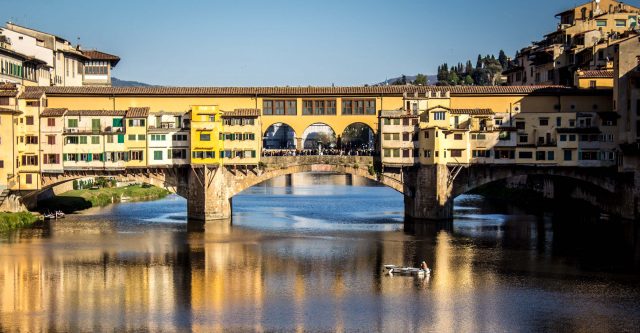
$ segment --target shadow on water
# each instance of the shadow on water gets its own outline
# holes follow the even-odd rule
[[[80,197],[64,196],[55,196],[55,197],[43,200],[38,203],[38,208],[40,212],[55,211],[60,210],[67,214],[74,213],[83,210],[88,209],[93,207],[92,203],[84,198]]]

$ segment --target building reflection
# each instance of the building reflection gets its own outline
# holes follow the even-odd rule
[[[575,274],[577,269],[551,262],[565,234],[554,237],[544,219],[531,217],[517,221],[503,220],[490,228],[473,228],[464,222],[409,226],[405,232],[352,232],[321,234],[279,234],[232,226],[228,223],[207,224],[204,232],[165,229],[135,230],[126,234],[117,230],[112,223],[91,222],[93,233],[85,232],[78,238],[79,230],[89,227],[79,222],[62,222],[43,232],[44,236],[14,237],[0,247],[0,331],[176,331],[221,332],[232,330],[255,331],[444,331],[519,331],[524,322],[531,330],[589,331],[585,316],[598,316],[597,310],[586,310],[573,320],[539,309],[529,310],[525,281],[536,278],[542,284],[549,283],[535,274]],[[435,271],[429,279],[385,275],[384,264],[415,265],[425,259]],[[563,305],[581,309],[580,299],[565,299]],[[615,331],[616,323],[601,317],[600,326]],[[295,176],[289,183],[313,184],[314,180]],[[637,260],[638,236],[628,243]],[[542,294],[554,292],[554,284],[543,287]],[[348,182],[346,178],[335,176],[334,182]]]

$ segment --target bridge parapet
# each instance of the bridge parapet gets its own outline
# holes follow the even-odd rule
[[[265,166],[269,168],[275,168],[286,167],[294,165],[320,165],[320,164],[341,166],[352,166],[356,165],[362,167],[366,167],[374,163],[373,157],[369,156],[321,155],[317,155],[315,156],[289,156],[267,157],[262,157],[260,161]]]

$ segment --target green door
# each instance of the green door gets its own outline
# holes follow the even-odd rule
[[[124,134],[118,134],[118,138],[117,142],[120,143],[124,143]]]

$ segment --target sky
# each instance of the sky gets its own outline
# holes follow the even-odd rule
[[[117,55],[122,59],[113,72],[114,77],[157,85],[186,86],[342,86],[373,84],[401,75],[435,74],[439,63],[475,62],[478,54],[497,54],[501,48],[511,57],[517,50],[555,30],[558,22],[554,15],[563,10],[587,1],[561,0],[489,0],[485,1],[457,0],[434,1],[430,0],[201,0],[112,0],[105,2],[86,0],[0,0],[0,18],[60,36],[85,48],[94,48]],[[640,1],[626,1],[637,5]]]

